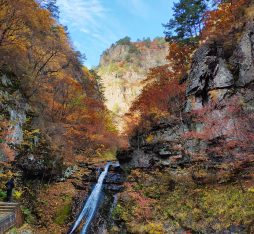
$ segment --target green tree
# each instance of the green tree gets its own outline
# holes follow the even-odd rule
[[[196,41],[200,34],[203,27],[203,23],[202,23],[205,12],[208,10],[209,0],[181,0],[177,3],[174,3],[173,12],[173,17],[168,23],[163,25],[165,28],[166,41],[170,41],[174,40],[183,41]]]
[[[57,0],[42,0],[41,2],[41,6],[46,9],[50,12],[51,12],[51,14],[55,19],[59,19],[59,13],[60,15],[59,7],[55,4],[57,4]]]
[[[131,43],[131,38],[127,36],[121,39],[116,42],[116,45],[130,45]]]

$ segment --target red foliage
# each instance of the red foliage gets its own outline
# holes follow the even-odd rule
[[[148,198],[141,194],[141,192],[135,191],[133,191],[132,186],[130,183],[125,183],[125,187],[127,188],[128,192],[128,194],[133,201],[137,204],[137,209],[135,209],[135,218],[140,221],[146,221],[152,218],[153,212],[153,206],[154,200],[150,198]]]
[[[11,133],[9,124],[7,120],[3,119],[3,116],[1,116],[0,127],[0,149],[5,157],[6,157],[5,160],[9,161],[13,161],[15,157],[15,151],[7,144],[9,143],[13,140],[9,137]]]
[[[245,163],[254,161],[253,147],[254,137],[253,128],[254,116],[247,110],[245,108],[242,101],[239,97],[236,97],[226,100],[222,103],[214,103],[192,113],[196,123],[202,124],[202,128],[197,131],[188,132],[183,136],[188,139],[196,139],[204,141],[208,144],[208,146],[203,153],[206,153],[218,156],[223,157],[231,162],[240,162]]]
[[[169,53],[167,57],[166,57],[169,62],[170,69],[171,69],[176,79],[182,79],[186,74],[188,70],[191,63],[191,55],[195,48],[193,45],[186,44],[174,42],[169,45]]]
[[[224,40],[226,35],[227,37],[231,31],[237,28],[243,24],[242,20],[244,17],[244,8],[248,5],[250,1],[248,0],[234,0],[226,1],[216,0],[217,3],[219,3],[218,8],[214,10],[210,11],[207,12],[204,18],[205,23],[204,21],[205,26],[202,32],[202,40],[211,39],[219,40]]]
[[[172,116],[179,117],[181,114],[182,108],[185,98],[185,84],[180,84],[180,80],[186,75],[194,47],[190,45],[185,45],[181,43],[172,42],[169,47],[169,53],[167,57],[169,64],[162,66],[156,67],[151,69],[147,77],[144,81],[144,87],[142,92],[132,105],[131,110],[133,119],[136,119],[136,113],[140,113],[140,122],[134,121],[129,127],[129,133],[139,124],[146,128],[155,123],[160,119],[165,117]],[[131,115],[129,113],[129,119]]]

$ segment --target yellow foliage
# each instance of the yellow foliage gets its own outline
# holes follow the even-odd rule
[[[213,90],[209,91],[209,94],[210,96],[213,101],[217,101],[218,94],[218,90]]]
[[[246,9],[246,14],[248,18],[253,18],[254,16],[254,6],[252,6]]]
[[[13,195],[16,200],[19,200],[21,197],[23,193],[22,191],[15,190]]]
[[[148,223],[150,224],[146,225],[145,229],[148,234],[161,234],[165,233],[163,228],[162,224],[152,223]]]
[[[151,134],[147,136],[146,139],[147,144],[148,143],[152,143],[153,139],[154,141],[154,136]]]
[[[4,189],[5,191],[5,186],[6,182],[16,175],[16,174],[10,171],[5,172],[1,173],[0,174],[0,189]]]
[[[254,187],[252,187],[248,189],[248,191],[254,193]]]

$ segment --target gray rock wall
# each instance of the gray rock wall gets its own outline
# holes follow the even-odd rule
[[[191,164],[190,159],[192,155],[201,152],[205,152],[209,147],[206,142],[195,139],[187,139],[181,136],[189,131],[202,132],[205,123],[199,122],[193,122],[189,114],[197,110],[201,110],[206,107],[215,103],[221,104],[221,107],[211,110],[210,117],[218,120],[227,119],[227,122],[222,126],[216,126],[212,127],[214,140],[224,136],[232,130],[235,119],[228,115],[226,103],[237,98],[243,102],[243,111],[247,111],[251,115],[254,110],[254,73],[253,69],[254,63],[254,23],[249,23],[238,42],[232,46],[232,51],[230,56],[225,56],[225,52],[223,46],[213,43],[208,43],[200,46],[194,54],[191,68],[187,79],[186,98],[186,103],[183,115],[184,117],[183,122],[169,120],[165,123],[157,126],[153,129],[135,135],[130,141],[130,148],[127,150],[118,151],[118,158],[122,166],[126,168],[149,167],[154,165],[161,166],[187,166]],[[216,158],[207,158],[213,163],[219,163],[222,159]],[[148,135],[151,141],[147,142]]]

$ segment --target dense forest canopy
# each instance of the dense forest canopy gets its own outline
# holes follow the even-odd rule
[[[82,65],[84,57],[79,51],[74,50],[65,27],[57,22],[59,11],[55,0],[47,1],[30,1],[24,0],[16,1],[0,0],[0,55],[1,57],[0,68],[1,75],[6,74],[12,78],[14,82],[33,107],[34,111],[39,114],[40,123],[48,123],[48,128],[41,127],[45,135],[51,137],[59,132],[65,132],[62,135],[62,141],[68,142],[68,148],[73,148],[66,157],[72,158],[72,152],[82,149],[87,149],[91,146],[98,147],[104,142],[106,148],[111,146],[114,141],[111,140],[116,133],[111,120],[110,114],[106,109],[103,103],[103,92],[97,75],[94,71],[90,71]],[[59,126],[55,133],[51,133],[51,129],[55,125]],[[65,152],[65,147],[60,150]]]

